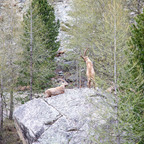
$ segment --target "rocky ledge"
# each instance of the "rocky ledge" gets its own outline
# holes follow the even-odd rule
[[[91,126],[92,125],[92,121],[96,123],[96,125],[102,125],[106,123],[107,119],[109,119],[111,115],[110,114],[111,108],[103,102],[107,100],[107,95],[100,90],[89,89],[87,88],[80,89],[66,89],[65,93],[60,95],[55,96],[48,98],[42,98],[34,99],[22,105],[15,109],[14,114],[14,118],[18,133],[24,144],[80,144],[84,143],[85,144],[89,144],[92,142],[92,138],[95,136]]]

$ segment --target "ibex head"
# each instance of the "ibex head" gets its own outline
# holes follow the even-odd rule
[[[84,56],[81,55],[81,56],[84,60],[85,62],[89,59],[87,55],[86,57],[86,53],[89,48],[87,48],[84,52]]]
[[[63,83],[60,85],[68,86],[68,84],[64,79],[60,78],[59,80]]]

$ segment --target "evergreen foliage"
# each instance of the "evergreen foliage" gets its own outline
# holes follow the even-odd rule
[[[51,50],[50,53],[50,59],[54,59],[55,54],[57,51],[59,47],[59,41],[57,41],[58,32],[59,28],[59,21],[60,20],[56,21],[55,20],[54,10],[52,6],[48,4],[47,0],[33,0],[32,6],[34,7],[32,8],[37,8],[37,13],[40,17],[43,22],[44,26],[45,24],[45,29],[43,29],[44,31],[43,30],[44,36],[43,41],[45,42],[46,48],[47,50]]]
[[[37,90],[45,87],[50,86],[50,78],[54,76],[54,71],[55,67],[54,58],[59,47],[59,41],[57,41],[58,32],[59,28],[59,21],[55,20],[54,10],[51,5],[50,6],[46,0],[33,0],[31,5],[32,13],[32,32],[33,36],[32,40],[33,44],[32,45],[33,49],[33,53],[32,57],[33,61],[33,89]],[[30,69],[30,22],[31,18],[30,11],[30,7],[27,12],[24,16],[23,25],[23,35],[21,38],[23,50],[23,61],[20,62],[21,68],[21,75],[19,79],[19,84],[22,85],[29,85]]]
[[[144,91],[144,82],[141,79],[141,77],[144,77],[144,47],[143,49],[144,43],[144,15],[143,13],[139,15],[135,18],[136,24],[133,24],[131,28],[131,39],[129,43],[130,49],[130,62],[132,66],[133,64],[133,69],[132,67],[131,71],[133,74],[133,79],[135,79],[135,82],[139,84],[140,83],[141,83],[138,88]],[[142,81],[142,83],[140,82]]]
[[[133,123],[133,132],[135,136],[137,141],[141,144],[144,142],[144,132],[143,134],[144,126],[144,46],[144,13],[140,14],[136,16],[135,20],[136,23],[132,25],[131,30],[131,37],[128,44],[129,44],[129,59],[130,63],[128,67],[129,69],[129,73],[131,73],[131,82],[129,79],[129,82],[133,88],[135,92],[133,95],[133,98],[131,102],[131,106],[133,107],[133,115],[134,119],[132,125]]]

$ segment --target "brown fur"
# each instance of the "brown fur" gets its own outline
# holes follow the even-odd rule
[[[23,91],[30,90],[30,86],[19,86],[18,89],[19,91]]]
[[[110,93],[114,92],[114,86],[111,86],[105,91]]]
[[[56,57],[59,57],[67,51],[59,51],[56,55]]]
[[[62,94],[65,92],[65,86],[66,86],[69,84],[65,81],[61,86],[53,88],[47,89],[45,92],[46,97],[44,98],[46,98],[57,95]]]
[[[84,56],[80,56],[84,59],[84,60],[86,63],[87,68],[86,73],[88,83],[87,84],[89,88],[93,86],[94,88],[95,84],[95,73],[92,61],[90,60],[88,56],[85,56],[86,54],[86,52],[88,49],[84,52]]]

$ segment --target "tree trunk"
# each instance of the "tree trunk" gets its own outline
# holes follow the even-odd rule
[[[0,96],[0,133],[2,130],[2,98]]]
[[[3,124],[3,107],[2,104],[3,106],[2,102],[2,98],[0,96],[0,142],[2,138]]]
[[[13,95],[14,81],[14,64],[13,60],[14,56],[13,55],[14,51],[13,46],[13,39],[11,42],[10,53],[10,57],[9,55],[10,59],[10,78],[11,82],[10,89],[10,108],[9,119],[12,120],[13,118],[13,106],[14,108],[13,99]],[[12,17],[11,18],[11,28],[13,38],[14,36],[14,20],[13,22],[14,18]],[[11,11],[11,15],[13,16],[14,14],[14,10],[12,7]]]
[[[33,40],[33,35],[32,31],[33,33],[32,27],[33,29],[32,24],[32,6],[30,12],[31,13],[30,26],[30,95],[29,99],[32,100],[32,91],[33,77],[33,46],[32,48]]]
[[[77,88],[79,88],[79,75],[78,68],[79,68],[78,64],[78,60],[76,60],[76,65],[77,77]]]
[[[81,64],[79,67],[79,88],[83,87],[82,86],[82,85],[81,78],[82,80],[81,75]]]
[[[114,1],[114,88],[115,90],[116,104],[115,110],[116,114],[116,131],[117,129],[116,136],[116,140],[117,144],[120,144],[120,140],[119,127],[118,112],[118,105],[119,101],[118,103],[117,88],[117,32],[116,34],[117,30],[117,28],[116,21],[117,23],[116,14],[116,4],[115,0]]]
[[[13,98],[13,88],[10,92],[10,110],[9,119],[12,120],[13,118],[13,111],[14,107]]]
[[[3,84],[2,75],[1,77],[1,86],[0,99],[0,132],[2,132],[3,126]]]

